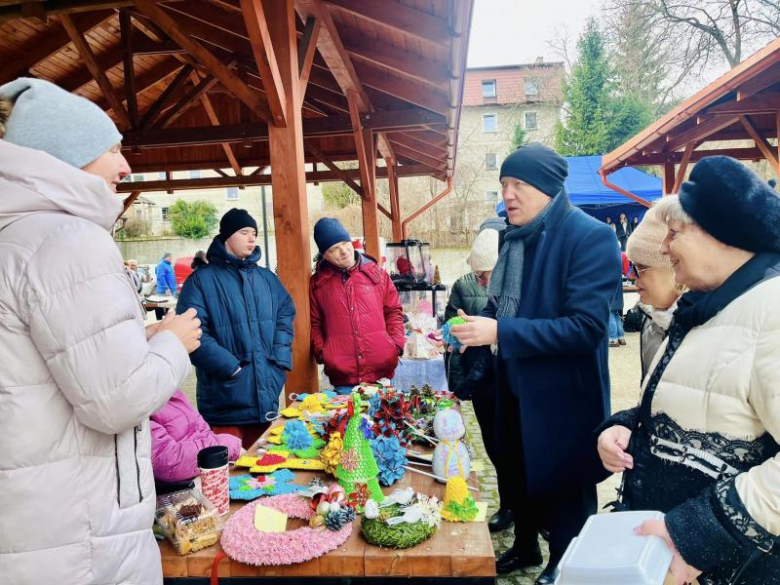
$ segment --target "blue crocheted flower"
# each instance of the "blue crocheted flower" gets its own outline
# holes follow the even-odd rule
[[[234,500],[252,500],[262,496],[273,496],[294,493],[304,489],[306,487],[291,483],[295,478],[294,473],[287,469],[282,469],[272,473],[255,477],[249,474],[229,477],[229,490],[230,498]]]
[[[361,421],[359,428],[362,432],[365,438],[365,439],[369,440],[374,438],[374,434],[369,423],[367,419],[363,418]]]
[[[371,396],[368,402],[368,414],[372,419],[381,408],[381,398],[380,391]]]
[[[408,461],[405,454],[405,450],[401,445],[399,439],[394,435],[386,436],[380,435],[371,441],[371,445],[374,456],[379,469],[379,473],[378,478],[382,485],[388,486],[399,480],[404,476],[405,472],[404,466],[408,465]]]
[[[287,449],[295,451],[310,449],[313,445],[313,438],[309,432],[304,422],[297,420],[291,420],[286,423],[282,437],[282,441]]]
[[[441,331],[443,341],[455,351],[459,350],[463,346],[456,337],[450,331],[452,326],[466,323],[466,321],[460,317],[453,317],[444,324]]]

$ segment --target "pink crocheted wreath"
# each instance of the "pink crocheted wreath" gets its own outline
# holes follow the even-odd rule
[[[222,533],[221,544],[226,554],[233,560],[254,566],[273,565],[286,565],[304,562],[321,556],[341,546],[350,537],[352,530],[352,522],[337,531],[332,531],[324,527],[312,528],[307,526],[281,533],[266,533],[258,531],[254,525],[255,506],[259,504],[282,512],[293,518],[308,520],[316,514],[309,501],[297,495],[290,494],[278,496],[267,497],[242,507],[228,521]]]

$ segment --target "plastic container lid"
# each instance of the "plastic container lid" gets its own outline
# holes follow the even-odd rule
[[[578,537],[571,542],[559,565],[560,573],[555,585],[663,585],[672,559],[672,552],[663,540],[656,536],[637,536],[632,530],[647,520],[662,520],[665,516],[662,512],[646,511],[594,515],[589,518]]]
[[[199,451],[197,457],[197,461],[199,469],[217,469],[228,464],[229,457],[228,448],[225,446],[218,445],[205,448]]]

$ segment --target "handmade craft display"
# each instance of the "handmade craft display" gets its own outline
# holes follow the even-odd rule
[[[409,428],[413,420],[410,411],[410,404],[405,395],[390,388],[382,390],[372,399],[374,403],[369,407],[369,413],[373,418],[373,431],[375,436],[396,436],[404,448],[407,444],[411,433]]]
[[[358,512],[362,513],[365,502],[369,497],[381,502],[384,497],[377,479],[379,469],[372,453],[370,441],[370,430],[360,413],[361,399],[359,393],[353,393],[351,402],[348,410],[350,418],[346,426],[341,457],[336,469],[335,475],[347,494],[348,499],[355,507]]]
[[[289,420],[283,425],[281,433],[277,430],[279,426],[273,428],[266,439],[272,446],[267,448],[270,453],[288,452],[301,459],[313,459],[319,457],[320,452],[325,446],[325,441],[319,438],[312,429],[313,423],[309,423],[299,420]]]
[[[440,477],[443,482],[456,475],[465,479],[470,475],[471,465],[468,450],[461,440],[466,431],[461,414],[457,410],[449,408],[439,411],[434,418],[434,432],[439,441],[434,450],[432,463],[434,475]]]
[[[321,453],[320,458],[325,465],[325,471],[330,474],[334,474],[341,459],[341,455],[343,447],[342,433],[338,431],[334,431],[330,436],[328,443]]]
[[[354,509],[346,499],[345,493],[342,487],[337,484],[333,484],[324,491],[314,494],[311,500],[311,505],[317,514],[312,517],[309,523],[311,527],[325,526],[329,530],[339,530],[347,523],[351,523],[357,517]]]
[[[189,489],[162,495],[157,498],[155,521],[160,528],[160,532],[166,536],[178,554],[183,555],[211,546],[217,542],[222,524],[222,519],[217,510],[206,497],[196,490]]]
[[[371,448],[379,469],[378,479],[382,485],[388,486],[403,478],[408,461],[405,453],[405,449],[400,443],[399,438],[393,435],[389,436],[380,435],[371,441]]]
[[[380,503],[369,499],[365,506],[365,516],[361,522],[361,530],[367,542],[374,545],[398,549],[409,548],[426,540],[434,534],[441,521],[440,504],[436,498],[417,493],[411,487],[404,490],[397,490]]]
[[[267,475],[254,476],[249,474],[230,477],[229,490],[231,500],[252,500],[262,496],[271,496],[295,493],[306,488],[292,483],[296,476],[288,469],[281,469]]]
[[[297,529],[281,532],[261,532],[255,526],[255,508],[258,504],[282,512],[289,517],[309,521],[317,514],[312,508],[309,500],[295,495],[273,496],[247,504],[235,513],[228,521],[223,531],[220,541],[224,552],[233,560],[255,566],[272,565],[276,566],[300,563],[319,557],[337,548],[346,542],[352,531],[353,522],[347,522],[337,530],[330,530],[324,527],[313,528],[308,525]]]
[[[454,326],[467,324],[467,321],[461,317],[456,316],[449,319],[441,329],[442,338],[445,344],[451,347],[453,351],[458,351],[461,349],[462,345],[458,339],[452,334],[451,329]]]
[[[292,469],[301,470],[320,471],[325,469],[325,463],[320,459],[303,459],[292,457],[288,451],[280,450],[267,453],[257,456],[252,456],[246,455],[239,458],[235,464],[238,467],[245,467],[249,468],[250,473],[270,473],[282,469]]]
[[[447,482],[445,492],[445,496],[441,512],[442,519],[452,522],[468,522],[474,520],[479,512],[475,500],[470,494],[466,481],[461,476],[453,476]]]

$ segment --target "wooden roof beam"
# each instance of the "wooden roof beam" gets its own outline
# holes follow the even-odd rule
[[[363,0],[327,0],[329,5],[336,9],[344,11],[384,27],[388,27],[407,35],[411,35],[419,39],[445,47],[449,47],[450,37],[449,25],[446,20],[398,2],[378,1],[370,2]]]
[[[50,32],[42,39],[37,38],[33,41],[24,45],[18,58],[10,59],[0,67],[0,86],[19,77],[28,75],[28,72],[39,64],[62,50],[71,40],[67,32],[63,30]],[[73,21],[78,31],[83,35],[98,26],[114,15],[114,11],[104,11],[106,10],[73,17]]]
[[[220,126],[221,123],[211,101],[207,95],[204,93],[200,95],[200,100],[209,119],[214,126]],[[234,153],[230,144],[226,143],[222,143],[221,145],[228,161],[236,176],[242,175],[242,169]],[[191,80],[195,86],[201,85],[201,81],[196,72],[191,72]]]
[[[341,178],[341,180],[357,193],[361,200],[364,196],[362,187],[355,182],[344,170],[340,168],[324,154],[317,147],[312,141],[306,140],[304,143],[305,149],[317,160],[323,164],[334,173]]]
[[[273,124],[278,127],[287,127],[288,122],[286,108],[287,99],[285,90],[271,40],[268,24],[261,0],[240,0],[244,20],[249,36],[256,64],[264,89]]]
[[[134,63],[133,59],[134,53],[133,33],[130,13],[125,9],[121,9],[119,14],[120,22],[120,34],[123,56],[123,65],[125,93],[125,99],[132,128],[136,129],[139,125],[139,115],[137,101],[136,84]]]
[[[148,128],[167,103],[175,91],[181,88],[189,77],[190,72],[194,71],[193,67],[189,65],[184,65],[179,71],[174,79],[168,85],[163,92],[153,104],[146,111],[140,123],[140,127],[144,129]]]
[[[780,171],[780,165],[777,154],[773,150],[773,148],[752,122],[748,116],[739,116],[739,120],[747,132],[754,141],[756,145],[768,162],[772,165],[776,172]]]
[[[164,10],[158,6],[154,0],[133,0],[136,8],[146,15],[172,39],[189,53],[194,59],[208,70],[229,90],[240,100],[265,120],[269,120],[271,116],[266,104],[261,100],[255,91],[250,88],[233,72],[199,42],[182,31],[176,21]]]
[[[694,150],[689,159],[689,164],[710,156],[727,156],[741,160],[760,160],[764,157],[761,151],[755,147],[738,147],[734,148],[723,148],[707,150]],[[681,162],[685,152],[677,151],[676,152],[654,153],[643,156],[630,159],[628,164],[622,166],[657,165],[662,165],[668,163],[675,164]]]
[[[417,162],[437,171],[446,171],[446,161],[439,158],[418,152],[406,146],[401,144],[396,141],[394,145],[396,152],[407,158]]]
[[[746,81],[738,86],[736,92],[736,101],[743,101],[755,95],[780,82],[780,65],[777,64],[750,78]]]
[[[412,136],[400,133],[388,134],[388,138],[396,145],[400,144],[414,151],[434,158],[439,157],[446,158],[446,145],[437,147],[426,143]]]
[[[694,142],[700,142],[713,134],[730,126],[738,121],[738,117],[717,117],[704,122],[676,136],[669,136],[667,140],[667,150],[674,151],[684,147],[689,143]]]
[[[744,99],[740,101],[731,101],[709,108],[702,113],[705,118],[712,116],[735,115],[743,115],[774,114],[780,110],[780,92],[775,91],[757,94]]]
[[[181,64],[177,61],[168,59],[160,63],[148,71],[138,76],[136,80],[136,94],[141,95],[148,90],[164,80],[177,71]],[[107,111],[111,109],[110,104],[105,99],[101,99],[95,102],[100,108]]]
[[[76,27],[70,16],[63,14],[60,18],[63,25],[70,38],[87,67],[100,88],[104,96],[109,103],[120,124],[126,127],[133,127],[127,112],[116,94],[87,41],[83,35]]]
[[[313,17],[306,18],[303,34],[298,47],[299,71],[300,92],[302,99],[306,92],[308,83],[315,57],[321,24],[318,20]]]
[[[131,0],[120,1],[116,0],[49,0],[45,2],[36,2],[32,7],[30,2],[21,2],[0,7],[0,23],[35,15],[45,18],[50,15],[66,15],[126,7],[132,4]]]
[[[210,88],[214,86],[218,81],[215,76],[210,75],[200,83],[194,84],[177,103],[171,107],[159,118],[152,123],[152,128],[163,129],[167,127],[185,113],[196,104],[198,99]],[[197,73],[192,73],[197,76]]]
[[[389,76],[373,67],[360,63],[356,63],[355,67],[364,85],[398,98],[405,101],[444,115],[448,110],[447,95],[442,92],[434,91],[418,84]]]

